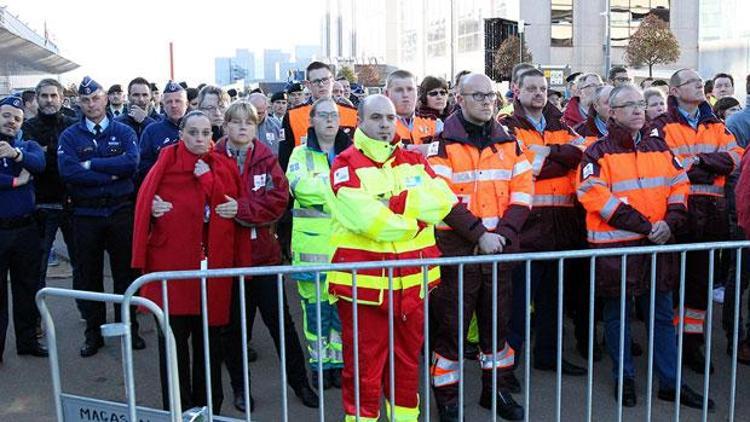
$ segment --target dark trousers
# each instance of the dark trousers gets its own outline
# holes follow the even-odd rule
[[[39,235],[36,225],[30,224],[23,227],[11,229],[0,229],[0,359],[3,355],[9,319],[8,314],[8,288],[7,275],[10,274],[10,284],[13,297],[13,317],[16,340],[16,349],[21,350],[36,344],[36,323],[39,317],[39,313],[35,303],[35,296],[38,290],[39,268],[38,240]]]
[[[48,267],[48,260],[58,229],[62,231],[63,239],[67,248],[73,275],[73,285],[77,284],[76,280],[80,279],[80,272],[78,271],[72,223],[72,215],[69,210],[46,208],[37,208],[35,216],[41,235],[41,260],[39,284],[40,289],[46,287],[46,275]],[[76,301],[80,311],[81,308],[80,301]]]
[[[511,305],[512,286],[510,270],[502,267],[498,268],[497,293],[497,339],[496,350],[492,350],[492,275],[491,266],[467,265],[464,269],[463,312],[463,333],[465,338],[472,316],[476,312],[478,327],[480,352],[485,355],[499,354],[506,349]],[[459,360],[458,327],[458,268],[454,266],[442,266],[441,271],[441,283],[430,296],[430,310],[437,318],[438,322],[433,340],[435,353],[448,360],[456,362]],[[440,405],[452,404],[457,402],[458,383],[432,388]],[[503,391],[506,384],[505,377],[513,368],[512,358],[510,362],[506,361],[498,362],[497,372],[498,388]],[[482,369],[482,388],[492,388],[492,367]]]
[[[531,301],[534,307],[534,330],[535,340],[533,353],[535,362],[547,365],[556,362],[557,327],[558,321],[557,315],[558,303],[558,274],[557,261],[536,261],[531,264],[530,288],[531,286]],[[526,265],[518,265],[513,272],[513,294],[511,324],[509,342],[519,356],[522,350],[525,335]]]
[[[273,340],[278,356],[281,349],[280,338],[277,275],[266,275],[254,277],[246,282],[245,296],[247,313],[248,342],[252,332],[252,323],[255,317],[256,309],[260,310],[261,316]],[[235,392],[244,392],[244,382],[242,368],[242,341],[239,285],[235,282],[232,300],[231,320],[230,325],[225,328],[222,337],[225,353],[224,358],[230,377],[232,387]],[[289,385],[294,388],[307,383],[307,377],[304,354],[293,321],[289,312],[285,291],[282,291],[283,297],[283,311],[287,377]]]
[[[107,251],[113,279],[113,290],[115,294],[124,293],[134,279],[134,271],[130,268],[131,257],[133,218],[132,208],[121,208],[109,217],[73,216],[74,242],[76,246],[78,268],[80,272],[79,280],[74,280],[74,289],[98,292],[103,292],[104,251]],[[85,334],[87,339],[97,339],[100,335],[100,326],[106,323],[106,305],[101,302],[82,301],[81,306],[82,315],[86,321],[86,327]],[[138,328],[135,307],[132,307],[132,331],[137,334]],[[115,304],[115,321],[119,322],[121,318],[120,307]]]
[[[169,322],[175,339],[179,379],[180,383],[179,387],[182,411],[195,407],[201,407],[207,405],[204,345],[201,316],[169,316]],[[221,327],[209,327],[209,346],[212,402],[214,414],[219,414],[223,400],[223,393],[221,377],[222,352],[221,347]],[[163,404],[165,410],[169,408],[165,339],[162,331],[158,329],[158,336],[160,363],[160,374]]]

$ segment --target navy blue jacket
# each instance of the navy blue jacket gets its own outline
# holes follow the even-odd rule
[[[140,181],[144,179],[150,169],[156,161],[162,148],[176,143],[179,139],[179,126],[165,117],[165,118],[146,127],[141,136],[139,146],[140,156],[140,160],[137,179]]]
[[[10,158],[0,158],[0,205],[0,218],[10,218],[27,216],[34,212],[35,206],[34,184],[32,179],[26,184],[16,188],[13,187],[13,179],[19,176],[23,168],[33,174],[41,173],[45,168],[45,155],[40,145],[33,141],[24,141],[19,137],[12,139],[1,138],[23,153],[21,162],[16,162]]]
[[[151,124],[157,122],[147,115],[141,123],[136,122],[129,114],[122,114],[114,119],[119,122],[125,124],[135,131],[137,137],[139,140],[141,136],[146,127]]]
[[[60,136],[58,154],[58,170],[73,200],[74,214],[79,215],[107,217],[128,203],[122,202],[108,206],[92,206],[76,205],[76,200],[122,198],[133,195],[134,189],[134,177],[138,163],[137,139],[134,131],[124,124],[111,120],[106,129],[97,137],[87,129],[84,118],[81,121],[65,130]],[[90,168],[86,169],[82,164],[90,160]]]

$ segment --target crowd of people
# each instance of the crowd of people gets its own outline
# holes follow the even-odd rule
[[[288,384],[306,407],[318,407],[317,388],[341,388],[346,419],[378,420],[383,397],[390,397],[388,351],[389,307],[394,314],[395,403],[385,407],[395,420],[416,421],[419,415],[419,363],[425,340],[429,342],[431,384],[441,421],[458,421],[459,359],[477,360],[482,370],[480,405],[508,420],[523,420],[525,411],[513,398],[522,388],[514,373],[524,344],[527,293],[534,312],[533,368],[543,371],[557,370],[558,268],[553,260],[521,265],[426,266],[319,273],[303,269],[307,265],[703,242],[745,238],[750,225],[750,171],[741,172],[742,151],[750,139],[750,118],[734,95],[734,78],[722,72],[706,82],[693,69],[679,69],[666,81],[645,78],[637,87],[627,68],[613,67],[605,78],[595,73],[571,74],[563,91],[550,89],[545,74],[529,63],[516,65],[506,95],[486,75],[464,71],[449,81],[398,70],[387,76],[383,94],[369,95],[320,61],[306,67],[306,81],[289,83],[284,91],[236,93],[211,85],[192,87],[170,80],[162,90],[142,77],[107,88],[86,76],[70,98],[56,79],[42,79],[35,89],[0,101],[0,273],[10,277],[17,354],[47,357],[34,294],[45,285],[50,251],[59,229],[70,254],[74,290],[103,291],[104,251],[109,258],[114,293],[123,293],[139,274],[159,271],[279,265],[285,262],[302,268],[292,276],[302,311],[304,339],[301,343],[285,297],[273,274],[246,279],[244,289],[250,330],[258,309],[279,354],[284,346]],[[181,401],[185,409],[207,403],[203,339],[209,337],[212,406],[218,414],[224,401],[221,380],[224,364],[231,379],[234,408],[254,410],[254,400],[244,386],[240,285],[233,279],[211,279],[206,290],[209,333],[202,332],[200,281],[169,282],[166,298],[159,283],[144,286],[139,294],[168,309],[177,349]],[[620,291],[621,257],[596,260],[596,302],[589,303],[589,260],[566,260],[564,306],[573,321],[577,353],[598,362],[606,352],[612,360],[615,400],[621,392],[624,406],[637,405],[633,357],[643,353],[643,346],[629,334],[635,312],[648,321],[651,256],[629,255],[625,264],[627,292]],[[706,365],[704,329],[708,302],[709,251],[687,253],[684,316],[676,312],[680,254],[660,254],[655,264],[654,359],[661,400],[674,401],[679,388],[682,405],[702,409],[704,397],[685,384],[677,385],[677,327],[684,327],[683,366],[702,374]],[[107,321],[105,304],[79,300],[77,308],[86,323],[80,355],[89,358],[105,346],[99,327]],[[725,303],[734,304],[735,253],[717,253],[717,286],[725,285]],[[750,342],[726,305],[723,324],[728,337],[740,330],[739,363],[750,364]],[[8,324],[7,282],[3,281],[0,308],[0,363]],[[158,334],[164,407],[168,406],[163,332]],[[589,306],[594,307],[603,332],[589,345]],[[358,338],[360,399],[356,408],[353,338]],[[618,391],[620,324],[625,325],[622,391]],[[563,357],[562,374],[584,376],[586,369]],[[148,347],[133,316],[132,349]],[[620,321],[620,296],[628,300],[626,320]],[[462,286],[463,327],[459,327],[459,282]],[[459,331],[468,334],[463,348],[458,343]],[[430,295],[429,314],[423,313],[425,296]],[[422,338],[428,320],[432,338]],[[282,346],[278,315],[284,317]]]

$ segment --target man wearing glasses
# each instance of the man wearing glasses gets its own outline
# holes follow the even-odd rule
[[[726,179],[739,165],[743,150],[721,120],[715,116],[704,95],[703,80],[694,70],[686,68],[677,71],[669,78],[670,94],[668,101],[668,111],[657,118],[653,124],[687,172],[690,182],[688,205],[689,220],[685,230],[675,234],[679,243],[692,243],[728,240],[728,228],[726,211],[725,188]],[[688,252],[685,286],[684,343],[684,364],[702,375],[706,359],[700,347],[705,343],[704,335],[705,313],[709,298],[707,293],[708,283],[709,251],[704,251]]]
[[[310,100],[296,107],[290,107],[282,122],[285,133],[284,141],[279,144],[279,160],[282,167],[285,171],[293,148],[306,142],[310,125],[310,109],[315,101],[321,98],[331,98],[334,80],[332,71],[328,65],[321,62],[315,61],[307,65],[305,86],[311,93]],[[352,138],[357,124],[357,108],[339,104],[340,118],[340,128]]]
[[[491,79],[481,74],[468,74],[462,78],[457,98],[460,109],[449,117],[438,140],[429,145],[427,155],[434,172],[447,181],[459,201],[437,227],[436,236],[438,248],[445,257],[519,252],[519,234],[529,214],[533,191],[531,166],[514,136],[495,120],[496,98]],[[496,413],[506,420],[523,420],[524,408],[516,403],[510,393],[513,388],[511,383],[515,352],[507,341],[512,296],[511,273],[507,267],[500,266],[497,276],[497,290],[493,289],[493,271],[490,265],[467,265],[464,269],[463,303],[464,307],[463,334],[467,334],[471,314],[476,312],[478,324],[482,391],[479,405],[490,410],[495,399],[497,404]],[[459,365],[458,322],[459,272],[456,266],[442,266],[442,283],[431,297],[431,312],[438,319],[431,370],[431,381],[442,421],[458,421]],[[493,346],[493,291],[496,291],[496,313],[497,341]],[[493,397],[493,368],[496,372],[498,390]]]
[[[397,126],[397,136],[401,139],[404,144],[421,145],[426,138],[429,138],[442,131],[443,124],[441,120],[416,115],[417,91],[416,78],[411,72],[404,70],[397,70],[388,75],[386,82],[385,93],[395,106],[398,117]]]
[[[590,106],[594,101],[597,88],[603,85],[602,78],[597,74],[593,73],[589,73],[581,76],[576,83],[577,85],[578,96],[571,98],[566,107],[563,117],[563,121],[570,127],[574,127],[582,123],[587,119]]]
[[[620,66],[616,66],[611,68],[608,74],[608,83],[615,87],[632,84],[632,79],[629,74],[626,68]]]
[[[630,84],[612,89],[609,100],[612,112],[606,136],[586,149],[580,167],[577,186],[578,198],[585,209],[588,242],[591,248],[634,247],[672,243],[688,221],[687,213],[689,181],[682,164],[670,151],[657,129],[644,129],[646,103],[640,91]],[[620,296],[626,293],[629,302],[634,301],[648,312],[650,292],[651,257],[647,255],[630,255],[626,264],[626,292],[621,291],[622,260],[620,256],[601,257],[596,260],[596,292],[604,301],[603,313],[607,351],[613,361],[614,397],[619,400],[619,368],[621,323],[625,323],[622,390],[622,405],[633,408],[637,402],[630,333],[632,302],[625,306],[625,320],[620,320]],[[677,354],[673,316],[673,293],[679,270],[679,262],[675,255],[663,254],[657,257],[654,299],[654,363],[659,382],[658,399],[675,402],[677,384]],[[702,408],[703,397],[684,384],[679,386],[681,404],[694,408]],[[715,407],[713,401],[708,399],[708,409]]]

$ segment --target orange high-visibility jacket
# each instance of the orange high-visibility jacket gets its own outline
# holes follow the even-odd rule
[[[656,129],[686,170],[691,183],[690,190],[690,195],[701,195],[719,197],[724,197],[724,188],[727,175],[732,173],[739,166],[743,150],[737,143],[733,135],[713,112],[709,104],[704,101],[699,107],[699,121],[697,129],[693,128],[679,111],[676,99],[671,95],[668,100],[668,111],[655,119],[650,126]]]
[[[584,245],[584,224],[582,216],[575,208],[576,196],[575,183],[576,171],[583,153],[582,138],[561,121],[562,113],[551,104],[547,104],[542,112],[546,124],[544,130],[540,133],[531,122],[523,106],[517,100],[512,115],[501,120],[516,137],[532,167],[534,182],[534,191],[532,203],[532,211],[521,233],[521,250],[529,251],[573,249]]]
[[[432,137],[435,135],[436,125],[436,120],[432,118],[415,115],[412,119],[412,126],[411,130],[400,118],[397,121],[397,129],[396,133],[403,143],[418,145],[422,144],[424,139]]]
[[[573,128],[575,132],[584,138],[584,143],[583,141],[584,148],[587,148],[595,142],[605,136],[596,125],[596,119],[598,114],[592,105],[591,106],[586,120]]]
[[[648,239],[653,223],[662,220],[668,224],[673,235],[681,230],[687,220],[687,200],[689,189],[688,175],[655,129],[642,130],[640,141],[636,144],[627,130],[610,121],[608,125],[609,134],[589,147],[584,154],[579,171],[577,193],[579,199],[586,211],[586,223],[589,243],[592,248],[621,247],[653,245]],[[621,256],[597,258],[596,263],[596,293],[606,297],[616,297],[620,296]],[[628,294],[640,295],[649,289],[651,257],[647,255],[630,255],[626,263],[626,281]],[[678,276],[679,258],[669,254],[660,254],[657,259],[657,290],[667,292],[673,289]]]
[[[436,142],[432,143],[428,154],[428,160],[436,174],[446,180],[462,205],[474,216],[479,219],[486,230],[494,231],[506,238],[509,246],[518,247],[518,234],[528,215],[532,199],[533,189],[531,166],[514,138],[499,124],[492,121],[483,128],[466,123],[461,113],[454,113],[446,120],[444,129]],[[460,232],[466,232],[466,227],[456,228],[450,226],[449,219],[445,219],[448,224],[437,225],[438,231],[454,229]],[[466,126],[473,128],[471,133],[467,132]],[[442,251],[448,255],[451,251]]]

